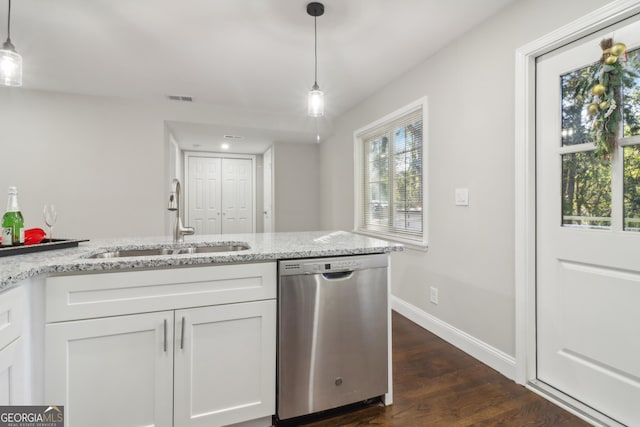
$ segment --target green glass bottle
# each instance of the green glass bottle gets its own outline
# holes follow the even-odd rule
[[[24,220],[19,208],[17,197],[18,193],[16,187],[9,187],[8,194],[7,210],[2,219],[2,246],[8,246],[24,244]]]

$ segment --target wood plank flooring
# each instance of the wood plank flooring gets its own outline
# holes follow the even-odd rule
[[[448,343],[394,312],[393,317],[393,340],[394,404],[388,407],[373,405],[356,409],[346,413],[333,414],[300,423],[299,425],[318,427],[331,426],[389,426],[406,427],[451,426],[561,426],[581,427],[590,425],[510,380]]]

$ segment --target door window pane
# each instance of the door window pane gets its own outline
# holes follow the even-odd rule
[[[624,147],[624,230],[629,231],[640,231],[640,146],[636,145]]]
[[[595,63],[561,76],[562,108],[562,122],[561,137],[563,146],[580,144],[590,142],[589,133],[592,127],[593,122],[593,118],[587,114],[587,107],[591,102],[590,91],[585,92],[584,88],[593,86],[598,79],[597,70],[597,63]],[[585,98],[583,93],[588,93],[589,97]]]
[[[623,65],[631,77],[626,83],[624,89],[624,137],[640,135],[640,48],[628,53],[628,61]]]
[[[604,160],[594,152],[590,151],[562,155],[562,226],[588,228],[610,228],[611,224],[611,166],[609,160]]]

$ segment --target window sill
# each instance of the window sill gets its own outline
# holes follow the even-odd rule
[[[389,234],[378,233],[360,230],[353,230],[353,233],[359,234],[371,237],[388,241],[402,244],[404,248],[416,250],[426,252],[428,251],[428,242],[421,243],[415,240],[405,239]]]

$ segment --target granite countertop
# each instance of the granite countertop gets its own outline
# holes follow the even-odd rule
[[[100,252],[128,249],[137,249],[155,247],[175,247],[170,237],[155,237],[112,239],[101,239],[80,243],[79,247],[28,254],[9,256],[0,258],[0,292],[21,280],[43,274],[85,271],[89,272],[130,269],[135,268],[158,268],[175,266],[270,261],[281,259],[384,253],[403,249],[401,245],[345,231],[324,232],[296,232],[186,236],[184,243],[177,246],[209,246],[248,243],[251,249],[234,252],[226,252],[95,259],[87,259],[87,257]]]

